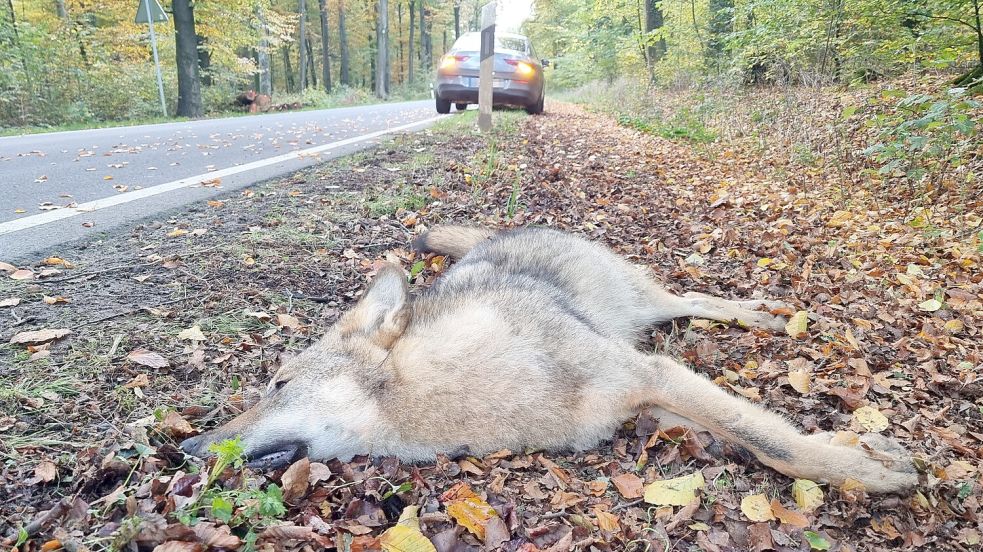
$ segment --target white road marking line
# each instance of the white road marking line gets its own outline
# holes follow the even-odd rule
[[[388,134],[407,130],[434,122],[444,116],[438,116],[419,121],[337,141],[330,143],[244,164],[193,176],[125,193],[80,204],[73,208],[63,208],[6,222],[0,224],[0,236],[19,231],[141,199],[200,184],[204,181],[221,178],[288,161],[303,158],[329,150],[362,142]]]

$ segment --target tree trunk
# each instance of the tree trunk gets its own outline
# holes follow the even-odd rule
[[[376,96],[381,99],[385,99],[389,96],[387,86],[389,78],[388,73],[389,68],[388,57],[388,0],[378,0],[377,6],[376,29],[376,80],[375,92]]]
[[[213,80],[210,69],[211,54],[206,45],[207,39],[198,34],[196,38],[197,46],[197,53],[199,69],[199,73],[202,84],[206,86],[210,86],[213,84]]]
[[[203,115],[197,48],[197,38],[192,0],[173,0],[172,7],[175,35],[178,90],[178,101],[176,115],[195,118]]]
[[[60,19],[66,22],[68,21],[68,14],[65,3],[65,0],[54,0],[56,13],[59,18]]]
[[[257,4],[253,10],[260,24],[260,44],[256,51],[259,72],[258,77],[258,93],[269,96],[272,96],[272,73],[268,24],[261,6]]]
[[[410,17],[409,22],[408,60],[408,82],[412,84],[415,80],[414,76],[415,60],[414,56],[415,36],[415,0],[409,0],[408,4]]]
[[[290,60],[290,50],[289,45],[285,45],[281,49],[284,65],[284,75],[285,73],[284,81],[286,92],[290,93],[296,91],[296,85]]]
[[[429,73],[431,66],[432,48],[430,34],[430,23],[427,16],[428,11],[425,5],[425,0],[419,0],[420,11],[419,15],[420,23],[420,48],[421,70],[425,76]]]
[[[708,48],[709,65],[715,69],[720,70],[723,60],[725,46],[727,38],[733,33],[734,0],[709,0],[709,8],[710,14]]]
[[[401,83],[405,82],[404,63],[403,25],[403,5],[401,1],[397,0],[397,21],[398,43],[398,55],[397,72],[398,82]]]
[[[307,51],[305,45],[307,40],[306,31],[306,0],[299,0],[298,4],[299,24],[299,40],[298,44],[299,56],[299,79],[301,92],[306,88],[307,78]]]
[[[979,66],[982,71],[983,69],[983,22],[981,22],[981,9],[983,9],[979,0],[973,0],[973,4],[975,17],[975,29],[977,37],[977,45]]]
[[[317,88],[316,63],[312,45],[310,38],[307,38],[306,42],[308,72],[307,73],[310,87]]]
[[[332,88],[330,68],[329,33],[329,28],[328,13],[326,4],[326,0],[319,0],[319,9],[322,47],[322,82],[327,93],[330,93]]]
[[[643,0],[644,10],[645,56],[646,63],[649,73],[649,82],[655,83],[655,65],[666,53],[667,49],[666,42],[664,38],[653,41],[650,34],[664,26],[664,16],[660,4],[662,0]]]
[[[349,53],[348,46],[348,40],[345,23],[345,19],[344,0],[339,0],[338,4],[339,22],[339,39],[340,61],[340,81],[342,85],[350,85],[350,80]]]
[[[453,8],[454,26],[454,37],[456,41],[460,36],[460,0],[456,0]]]

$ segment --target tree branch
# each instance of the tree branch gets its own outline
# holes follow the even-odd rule
[[[964,25],[977,32],[981,32],[979,28],[971,23],[954,17],[940,15],[936,15],[914,12],[910,12],[907,16],[914,17],[920,17],[929,19],[944,20],[957,23]]]

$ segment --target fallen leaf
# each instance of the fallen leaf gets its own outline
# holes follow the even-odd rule
[[[817,483],[810,480],[802,479],[796,479],[793,484],[792,491],[794,499],[799,509],[805,512],[812,512],[822,504],[824,500],[824,495],[822,490]]]
[[[961,320],[957,319],[947,321],[944,325],[944,328],[947,332],[955,334],[961,332],[965,328],[965,324]]]
[[[188,230],[180,228],[177,228],[166,234],[167,236],[171,238],[178,237],[188,234]]]
[[[46,483],[54,481],[57,476],[57,466],[52,462],[47,460],[43,460],[35,467],[34,474],[37,481]]]
[[[285,327],[294,330],[300,329],[302,326],[300,320],[293,316],[288,314],[277,314],[275,318],[275,322],[277,326],[281,327]]]
[[[308,489],[311,463],[309,457],[304,457],[295,462],[285,471],[281,477],[281,481],[283,489],[283,496],[284,500],[289,501],[302,497]]]
[[[597,504],[593,509],[594,514],[597,519],[598,526],[602,531],[606,531],[612,533],[617,533],[620,529],[620,523],[617,516],[603,509]]]
[[[748,519],[754,522],[760,522],[774,520],[775,516],[772,510],[770,500],[763,494],[755,494],[744,497],[741,501],[741,511]]]
[[[61,258],[52,256],[47,258],[42,261],[43,264],[51,266],[61,266],[69,269],[74,268],[73,264]]]
[[[421,533],[418,514],[419,506],[406,506],[399,517],[397,524],[387,530],[380,536],[379,543],[384,552],[436,552],[436,548],[430,540]]]
[[[15,266],[5,262],[0,261],[0,270],[1,270],[8,273],[8,274],[14,272],[19,269]]]
[[[62,296],[51,296],[43,295],[42,300],[45,304],[52,305],[63,303],[68,303],[69,301],[68,299]]]
[[[175,411],[172,410],[167,413],[160,426],[164,432],[177,439],[184,438],[196,432],[188,421]]]
[[[827,540],[814,531],[804,531],[803,536],[813,550],[829,550],[831,546]]]
[[[180,331],[177,337],[180,340],[201,341],[205,341],[206,338],[198,325],[195,325],[191,327]]]
[[[231,530],[227,525],[215,526],[214,524],[205,522],[198,522],[192,528],[195,535],[210,549],[225,549],[230,550],[237,549],[242,543],[241,539],[237,536],[231,534]]]
[[[224,206],[225,202],[220,200],[208,200],[207,203],[208,206],[214,208],[220,208]]]
[[[280,525],[267,528],[259,535],[259,540],[268,540],[282,544],[283,541],[292,540],[309,540],[313,538],[314,534],[311,527],[286,525]]]
[[[0,300],[0,307],[8,307],[17,306],[21,301],[21,299],[16,297],[11,297]]]
[[[141,373],[136,376],[129,382],[124,385],[124,388],[128,388],[130,389],[148,386],[150,382],[147,374]]]
[[[697,471],[688,475],[666,480],[658,480],[644,487],[644,501],[649,504],[662,505],[672,505],[685,506],[694,500],[696,496],[695,491],[705,486],[705,480],[701,471]]]
[[[942,303],[938,300],[933,298],[925,301],[919,304],[918,307],[921,310],[927,312],[933,312],[937,311],[942,308]]]
[[[332,474],[330,468],[325,464],[317,462],[312,462],[309,467],[309,480],[310,485],[315,485],[319,482],[329,480]]]
[[[625,499],[634,499],[643,497],[643,490],[644,480],[636,475],[631,473],[625,473],[612,478],[611,481]]]
[[[476,495],[466,483],[460,482],[441,495],[440,499],[446,506],[447,513],[461,525],[481,540],[485,539],[485,527],[490,519],[497,516],[496,511],[486,502]]]
[[[786,508],[776,499],[772,499],[771,504],[771,509],[777,519],[782,523],[801,528],[807,526],[808,522],[807,518],[802,514]]]
[[[808,335],[808,311],[798,311],[791,316],[785,327],[787,334],[792,337],[797,339],[805,337]]]
[[[793,389],[802,394],[806,394],[810,391],[811,383],[811,377],[809,372],[803,369],[802,369],[789,372],[788,377],[789,383]]]
[[[857,409],[853,412],[854,419],[866,430],[872,432],[878,432],[882,431],[888,427],[889,423],[888,419],[880,412],[877,409],[870,406],[864,406]]]
[[[25,269],[19,269],[10,274],[10,278],[14,280],[27,280],[34,279],[34,274],[31,270]]]
[[[169,366],[169,361],[160,354],[140,348],[132,351],[125,357],[132,362],[152,368],[163,368]]]
[[[10,340],[10,344],[39,344],[44,343],[62,338],[72,333],[69,329],[42,329],[41,330],[21,332],[13,336]]]

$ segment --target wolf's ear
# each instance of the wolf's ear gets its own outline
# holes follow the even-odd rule
[[[378,273],[366,293],[356,306],[342,317],[338,324],[342,337],[366,336],[378,346],[389,349],[403,332],[410,319],[407,278],[398,266],[387,263]]]

